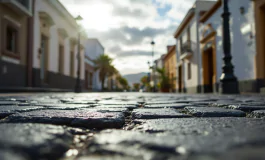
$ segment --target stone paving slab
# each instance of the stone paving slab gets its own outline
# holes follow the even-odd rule
[[[58,126],[38,124],[0,124],[0,129],[1,133],[0,140],[0,156],[1,160],[26,159],[56,159],[64,155],[64,154],[69,148],[72,141],[72,136],[64,127]]]
[[[160,108],[162,109],[147,109],[141,108],[143,109],[136,109],[132,111],[132,118],[135,119],[151,119],[168,118],[182,118],[189,117],[191,116],[181,113],[174,109]]]
[[[107,108],[126,108],[130,110],[132,110],[140,107],[138,106],[140,105],[122,105],[118,104],[114,105],[112,104],[110,105],[99,105],[96,107]]]
[[[246,153],[250,152],[255,153],[253,150],[254,147],[260,155],[264,151],[265,139],[264,131],[265,127],[264,121],[262,122],[254,120],[249,121],[245,118],[238,119],[234,118],[216,118],[194,119],[190,119],[172,119],[148,120],[133,131],[113,130],[106,130],[95,136],[91,144],[87,149],[86,154],[107,154],[111,156],[122,155],[140,159],[163,159],[176,158],[189,159],[190,156],[196,157],[202,155],[204,155],[213,159],[219,159],[219,157],[233,157],[233,154],[238,154],[243,151]],[[235,123],[239,126],[231,126],[230,122]],[[250,154],[249,157],[255,157],[258,155]],[[246,128],[242,130],[241,126]],[[146,133],[138,131],[145,131]],[[153,134],[146,134],[149,132]],[[154,132],[150,132],[151,129]]]
[[[249,117],[256,118],[260,118],[265,117],[265,110],[258,110],[251,112],[249,116]]]
[[[10,105],[6,105],[4,106],[0,106],[0,119],[19,112],[25,112],[37,110],[43,109],[43,107],[39,106],[24,106]]]
[[[185,107],[185,110],[190,114],[197,117],[242,117],[246,116],[246,113],[242,111],[229,109],[213,107]]]
[[[55,109],[66,110],[70,109],[69,110],[77,109],[86,108],[90,108],[94,107],[94,105],[82,104],[67,104],[60,103],[56,104],[39,104],[37,105],[42,106],[47,109]]]
[[[80,110],[92,111],[105,112],[123,112],[124,113],[129,112],[129,109],[127,108],[119,108],[115,107],[117,108],[106,107],[98,106],[99,107],[87,108],[80,108]]]
[[[265,120],[242,118],[224,117],[222,118],[196,118],[174,119],[143,120],[141,124],[132,131],[116,130],[107,130],[103,131],[99,134],[95,135],[91,145],[87,149],[87,154],[98,154],[119,155],[123,155],[143,159],[166,159],[172,157],[185,158],[196,155],[198,156],[202,155],[206,155],[209,157],[213,156],[212,159],[218,159],[218,157],[228,157],[227,153],[233,157],[233,154],[237,154],[243,151],[246,153],[250,152],[255,153],[252,148],[256,149],[258,154],[264,152],[265,141],[265,137],[264,133],[265,129]],[[251,154],[250,157],[260,156],[261,158],[262,155]]]
[[[135,158],[122,155],[113,155],[115,156],[109,155],[104,155],[100,156],[98,155],[90,155],[88,156],[83,156],[78,158],[77,160],[135,160]],[[139,158],[138,156],[137,160],[141,160],[140,156]]]
[[[222,159],[226,160],[233,159],[264,159],[265,147],[265,118],[261,118],[265,109],[261,109],[265,104],[265,97],[258,95],[226,95],[202,94],[198,95],[180,94],[127,93],[61,93],[8,96],[0,97],[0,102],[5,105],[0,105],[0,113],[6,105],[6,103],[10,103],[17,107],[42,107],[31,110],[24,109],[13,112],[9,112],[12,108],[6,108],[8,114],[4,119],[0,120],[0,125],[9,125],[0,129],[0,134],[5,127],[12,132],[10,137],[15,137],[14,142],[18,136],[29,146],[27,149],[22,145],[16,143],[11,147],[0,145],[0,159],[58,159],[129,159],[150,160],[179,159],[183,160],[198,159]],[[28,127],[29,122],[33,123],[29,125],[33,125],[48,126],[43,123],[54,124],[62,129],[58,135],[56,129],[32,127]],[[181,118],[178,116],[189,115],[187,108],[199,115],[204,117],[189,117]],[[228,108],[232,105],[237,106],[252,106],[247,109]],[[20,134],[16,137],[16,131],[9,128],[22,128]],[[53,156],[56,149],[52,146],[59,146],[59,150],[58,155]],[[64,150],[60,150],[60,141],[63,141]],[[222,117],[225,116],[241,116],[247,114],[247,117]],[[45,144],[52,147],[44,150],[42,147],[47,148]],[[32,140],[26,135],[32,135]],[[44,132],[42,135],[37,132]],[[47,132],[51,133],[49,135],[45,134]],[[19,127],[12,126],[17,124]],[[26,141],[34,141],[29,143]],[[38,142],[38,146],[34,144]],[[135,117],[136,114],[139,118]],[[2,144],[1,137],[0,142]]]
[[[101,100],[103,101],[99,101],[98,104],[103,105],[136,105],[139,103],[136,101],[124,101],[110,100]]]
[[[1,150],[0,148],[0,159],[3,160],[25,160],[30,159],[28,156],[18,153],[13,152],[9,150],[3,149]]]
[[[20,103],[21,102],[13,101],[0,101],[0,106],[5,105],[16,105]]]
[[[259,110],[265,110],[265,103],[261,103],[263,104],[244,104],[230,105],[225,108],[227,108],[240,110],[248,112],[250,111]]]
[[[40,110],[42,111],[23,112],[25,113],[14,114],[6,118],[3,122],[16,123],[44,123],[62,125],[66,125],[78,127],[102,129],[103,128],[120,128],[124,125],[125,121],[125,119],[124,114],[117,112],[106,113],[80,110]]]
[[[188,106],[191,106],[191,104],[185,103],[175,103],[171,104],[147,104],[143,106],[146,108],[169,108],[182,109]]]

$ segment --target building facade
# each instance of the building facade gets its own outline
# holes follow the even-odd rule
[[[198,43],[199,39],[199,29],[200,19],[203,14],[210,8],[214,5],[215,1],[207,1],[201,0],[203,1],[195,1],[193,6],[188,12],[174,34],[176,41],[177,68],[176,70],[177,74],[178,92],[183,92],[192,93],[201,92],[201,79],[199,78],[201,75],[201,65],[200,48],[200,44]]]
[[[117,73],[113,75],[108,77],[107,82],[107,89],[110,91],[122,91],[120,90],[124,87],[120,84],[119,79],[121,77],[120,73]]]
[[[31,66],[30,55],[32,52],[32,45],[31,47],[32,39],[32,20],[33,12],[32,14],[33,6],[33,0],[26,0],[22,1],[16,0],[0,0],[0,87],[23,87],[31,85],[30,72]]]
[[[234,66],[234,72],[239,82],[239,88],[240,92],[259,92],[265,85],[264,81],[265,77],[264,66],[265,68],[265,34],[264,30],[265,24],[265,0],[258,0],[254,1],[244,0],[233,0],[228,2],[229,10],[231,14],[230,18],[231,48],[232,62]],[[222,19],[221,15],[223,12],[223,0],[218,0],[215,4],[200,20],[200,46],[202,61],[202,72],[201,76],[202,84],[204,87],[204,92],[218,92],[219,89],[220,79],[222,72],[222,67],[223,63],[222,59],[224,55],[223,51],[222,32]]]
[[[167,76],[169,77],[171,86],[169,90],[171,92],[176,92],[176,90],[178,87],[176,81],[176,53],[175,55],[176,51],[176,45],[172,45],[174,46],[167,46],[167,51],[168,51],[166,55],[164,57],[164,65],[165,71]]]
[[[92,81],[88,82],[92,85],[91,87],[93,91],[100,91],[102,90],[101,86],[102,88],[101,82],[99,78],[99,70],[95,71],[94,69],[94,65],[93,60],[94,60],[101,55],[104,54],[104,48],[101,43],[100,43],[98,39],[86,39],[84,43],[85,49],[85,54],[86,60],[85,58],[86,71],[85,71],[87,74],[86,78],[87,80],[91,80],[92,78]]]
[[[33,87],[47,87],[51,88],[72,89],[74,88],[76,81],[78,65],[78,53],[77,49],[78,45],[78,32],[80,32],[80,28],[73,17],[71,15],[58,0],[45,0],[47,1],[36,0],[35,4],[34,19],[34,36],[33,63]],[[84,84],[84,48],[82,44],[82,39],[87,38],[82,36],[80,38],[81,67],[80,74],[82,84]]]

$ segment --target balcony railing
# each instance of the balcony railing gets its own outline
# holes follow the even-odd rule
[[[32,8],[31,3],[32,5],[32,0],[0,0],[0,2],[4,3],[10,7],[15,11],[19,13],[19,14],[23,14],[29,16],[33,15],[32,14]]]
[[[184,54],[188,52],[192,52],[192,44],[190,40],[187,40],[182,46],[181,50],[181,54]]]
[[[22,5],[27,9],[29,9],[29,0],[15,0]]]
[[[193,53],[192,44],[191,40],[187,40],[182,46],[181,48],[181,52],[179,53],[181,53],[181,57],[180,58],[182,59],[187,58],[191,56],[192,56]]]

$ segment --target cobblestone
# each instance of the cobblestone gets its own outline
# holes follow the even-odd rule
[[[116,112],[106,113],[89,111],[71,110],[43,110],[39,111],[35,111],[16,114],[14,114],[5,119],[4,122],[9,122],[16,123],[20,122],[27,123],[46,123],[53,124],[66,125],[79,127],[92,128],[102,129],[103,128],[121,128],[125,122],[124,117],[125,116],[121,113]]]
[[[120,159],[129,160],[133,159],[146,160],[175,159],[186,160],[205,159],[209,160],[264,159],[265,147],[265,97],[261,95],[220,95],[208,94],[204,95],[136,93],[83,93],[77,94],[71,93],[43,94],[8,96],[0,96],[0,160],[19,159],[41,160],[50,159],[75,159],[79,160],[90,159],[94,160],[101,159],[113,160]]]
[[[225,108],[229,108],[234,109],[245,111],[247,112],[257,110],[265,110],[265,103],[261,103],[263,104],[240,104],[230,105]]]
[[[40,106],[24,106],[10,105],[6,105],[4,106],[0,106],[0,119],[19,112],[25,112],[32,111],[44,108]]]
[[[242,117],[246,116],[246,113],[242,111],[228,109],[212,107],[186,107],[187,112],[192,115],[198,117]]]
[[[180,118],[189,117],[191,116],[181,113],[178,112],[174,109],[166,109],[163,108],[159,109],[135,109],[132,113],[132,117],[135,119],[149,119],[166,118]]]
[[[250,117],[257,118],[265,117],[265,110],[258,110],[251,112],[252,113],[248,116]]]
[[[43,159],[41,158],[50,159],[55,159],[63,156],[65,152],[69,149],[72,139],[72,135],[64,128],[60,126],[45,125],[37,124],[0,124],[0,129],[1,133],[0,140],[1,145],[0,148],[0,157],[7,160],[10,159]]]
[[[171,108],[180,109],[184,108],[188,106],[191,106],[191,104],[185,103],[174,103],[172,104],[147,104],[143,107],[148,108]]]

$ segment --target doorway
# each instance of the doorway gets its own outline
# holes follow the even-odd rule
[[[204,88],[204,93],[212,93],[214,90],[215,75],[214,68],[215,68],[214,63],[214,57],[213,48],[211,47],[204,51],[203,56],[203,72]]]
[[[261,90],[259,89],[265,86],[265,29],[264,31],[265,23],[265,0],[256,0],[255,2],[254,0],[255,12],[255,23],[256,35],[255,33],[256,41],[256,47],[257,53],[255,59],[256,76],[256,80],[260,81],[262,83],[258,83],[257,87],[257,91]]]
[[[182,66],[179,66],[178,69],[178,92],[181,93],[182,91]]]
[[[47,74],[48,58],[48,38],[46,36],[42,35],[41,36],[41,44],[40,55],[41,53],[40,60],[40,75],[41,83],[44,84],[42,83],[47,83]]]

